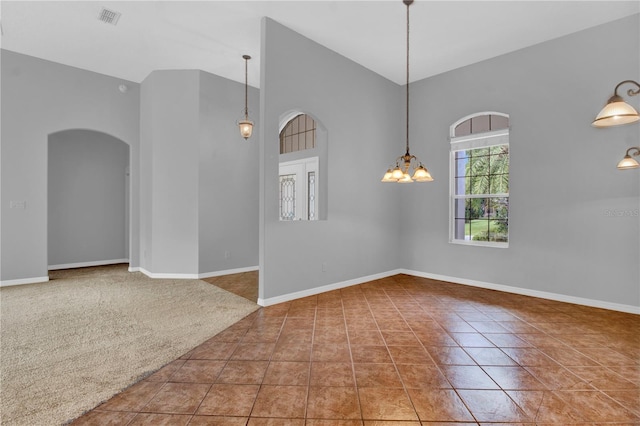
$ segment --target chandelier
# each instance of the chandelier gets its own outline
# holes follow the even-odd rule
[[[384,175],[382,182],[410,183],[415,181],[420,182],[426,182],[433,181],[433,178],[427,169],[418,158],[410,153],[409,140],[409,14],[409,8],[414,0],[402,0],[407,7],[406,46],[406,153],[397,158],[395,163],[395,167],[390,167]]]

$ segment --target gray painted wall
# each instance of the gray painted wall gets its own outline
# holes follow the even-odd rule
[[[236,123],[244,108],[244,85],[213,75],[195,70],[180,71],[155,71],[142,82],[141,109],[141,147],[143,158],[141,165],[142,186],[141,247],[143,255],[142,267],[153,274],[206,274],[219,271],[256,266],[258,261],[258,173],[257,164],[259,131],[246,141],[240,136]],[[258,103],[258,91],[251,89],[252,111]]]
[[[400,262],[398,253],[400,224],[398,213],[401,207],[398,189],[381,183],[382,174],[404,148],[400,87],[343,57],[265,17],[262,25],[260,123],[260,298],[265,299],[393,270]],[[293,110],[304,111],[319,119],[327,129],[328,147],[328,204],[327,220],[314,221],[280,222],[278,218],[278,164],[279,148],[278,129],[280,116]]]
[[[640,178],[639,170],[619,171],[615,167],[629,146],[637,146],[640,140],[640,126],[636,124],[608,129],[594,129],[590,124],[620,81],[628,79],[640,81],[640,38],[639,15],[626,18],[411,84],[413,145],[429,167],[436,180],[429,191],[413,192],[414,188],[402,188],[406,225],[402,229],[403,244],[400,266],[411,270],[634,306],[640,306],[639,240],[640,236],[638,219]],[[463,246],[448,243],[448,212],[449,126],[461,117],[480,111],[498,111],[510,114],[511,191],[510,208],[510,245],[508,249]],[[612,216],[609,212],[631,212],[631,216]],[[626,99],[638,108],[639,96]]]
[[[156,73],[152,73],[140,84],[140,189],[140,267],[145,268],[152,268],[153,252],[153,228],[152,230],[153,218],[152,214],[153,175],[153,143],[151,143],[154,132],[151,124],[154,118],[153,111],[154,92]]]
[[[254,134],[247,140],[241,137],[236,122],[244,113],[244,85],[206,72],[200,72],[200,101],[199,202],[199,272],[203,274],[240,268],[254,267],[258,266],[258,220],[259,178],[258,158],[259,152],[259,90],[249,87],[249,114],[254,123]],[[243,62],[239,61],[240,69]]]
[[[70,129],[89,129],[111,135],[130,144],[130,210],[130,265],[161,273],[206,273],[230,269],[252,267],[258,264],[257,224],[258,188],[257,182],[258,130],[248,142],[238,136],[235,124],[243,109],[244,85],[198,71],[151,74],[142,85],[2,50],[2,171],[0,281],[28,280],[47,276],[48,255],[47,250],[47,142],[49,134]],[[236,168],[234,179],[216,180],[218,171],[233,164]],[[250,88],[250,107],[256,120],[259,94],[256,89]],[[26,210],[10,208],[10,201],[26,201]],[[129,87],[127,93],[120,93],[118,86],[124,83]],[[141,154],[139,138],[159,143],[144,143]],[[141,167],[145,170],[144,179],[140,180],[139,171]],[[236,210],[224,208],[225,203],[234,205]],[[190,138],[185,132],[192,126]],[[146,253],[146,262],[138,259]],[[216,114],[212,121],[209,112]],[[183,239],[190,232],[190,239]]]
[[[141,216],[142,242],[143,259],[140,265],[146,270],[153,273],[193,274],[198,272],[198,163],[199,148],[198,144],[199,126],[199,71],[154,71],[142,82],[141,149],[146,158],[141,168],[141,178],[146,196],[142,200],[145,216]],[[150,229],[151,235],[145,234]]]
[[[132,190],[131,199],[131,265],[137,265],[138,241],[138,194],[139,84],[7,51],[1,50],[1,63],[2,121],[0,149],[1,156],[0,235],[0,280],[5,281],[43,277],[48,276],[47,233],[47,182],[48,134],[70,129],[90,129],[111,135],[130,145]],[[25,201],[26,209],[10,208],[10,201]],[[126,93],[120,93],[118,86],[124,83],[130,88]]]
[[[52,134],[49,138],[48,173],[48,266],[101,261],[128,259],[128,204],[126,200],[128,180],[126,175],[129,164],[129,145],[111,136],[93,131],[76,129]]]

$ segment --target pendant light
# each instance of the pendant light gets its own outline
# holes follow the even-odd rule
[[[592,125],[595,127],[611,127],[631,123],[640,120],[640,116],[636,110],[630,105],[624,101],[622,97],[618,95],[618,90],[620,86],[627,83],[637,86],[637,90],[629,89],[626,94],[631,97],[640,94],[640,83],[632,80],[626,80],[621,82],[615,87],[613,96],[608,100],[606,105],[597,116]]]
[[[396,159],[396,163],[394,168],[390,167],[384,175],[382,182],[410,183],[415,181],[420,182],[428,182],[434,180],[425,166],[420,162],[416,156],[410,154],[409,141],[409,27],[409,8],[414,0],[402,0],[407,7],[406,54],[406,153]],[[410,173],[410,168],[413,173],[413,177]]]
[[[252,57],[248,55],[243,55],[243,59],[245,60],[245,99],[244,118],[238,121],[237,125],[238,124],[241,136],[246,140],[251,137],[254,123],[249,119],[248,112],[248,61]]]

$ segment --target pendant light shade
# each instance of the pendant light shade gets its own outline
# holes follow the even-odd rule
[[[427,169],[420,162],[420,165],[416,169],[413,176],[413,180],[420,182],[424,182],[433,181],[433,179],[431,175]]]
[[[380,181],[385,182],[393,182],[395,181],[392,176],[393,171],[390,169],[388,169],[386,173],[384,175],[382,180]]]
[[[411,183],[414,182],[426,182],[433,181],[433,178],[426,168],[415,156],[410,153],[409,142],[409,8],[414,0],[402,0],[407,7],[406,18],[406,83],[406,150],[405,154],[397,158],[395,167],[389,168],[382,178],[381,182]]]
[[[249,119],[248,112],[248,61],[252,57],[248,55],[243,55],[243,59],[245,60],[245,97],[244,118],[239,120],[237,123],[238,124],[241,136],[246,140],[251,137],[253,129],[254,123]]]
[[[238,123],[241,135],[245,140],[251,137],[254,123],[247,119],[246,120],[242,120],[238,121]]]
[[[396,180],[400,180],[404,178],[405,175],[398,165],[396,165],[391,175],[391,178]]]
[[[608,101],[604,108],[600,112],[592,124],[595,127],[601,128],[621,125],[635,122],[640,120],[640,116],[636,110],[630,105],[624,101],[622,97],[618,95],[618,88],[624,84],[632,84],[638,87],[638,90],[629,89],[626,93],[630,96],[634,96],[640,94],[640,84],[632,80],[626,80],[621,82],[615,87],[614,94]]]

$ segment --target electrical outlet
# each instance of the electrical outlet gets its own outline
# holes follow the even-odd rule
[[[224,257],[226,260],[230,259],[231,256],[229,251],[225,251],[224,256]]]
[[[322,272],[326,272],[327,270],[327,264],[328,263],[324,262],[322,264]]]
[[[10,201],[10,208],[15,209],[22,209],[22,210],[26,209],[26,201]]]

